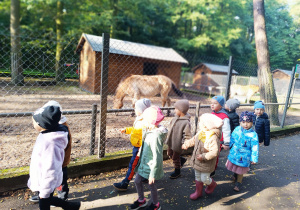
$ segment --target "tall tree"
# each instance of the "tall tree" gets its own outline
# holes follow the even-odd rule
[[[62,42],[63,24],[62,26],[63,18],[63,2],[61,1],[57,1],[57,13],[55,21],[56,21],[56,60],[55,70],[56,68],[56,82],[60,82],[65,81],[65,78],[63,68],[60,67],[60,61],[62,49],[63,49]]]
[[[22,55],[21,51],[20,34],[20,1],[18,0],[11,0],[11,9],[10,22],[11,42],[11,80],[13,84],[18,85],[23,85],[24,83],[23,71],[22,64]]]
[[[257,56],[258,70],[258,75],[260,94],[261,99],[266,103],[277,103],[277,98],[276,93],[274,87],[273,80],[270,67],[270,61],[268,45],[267,36],[266,32],[265,19],[264,0],[253,0],[253,11],[254,23],[255,39]],[[273,105],[271,106],[266,106],[266,110],[270,117],[271,124],[275,125],[279,125],[278,112],[278,105]]]

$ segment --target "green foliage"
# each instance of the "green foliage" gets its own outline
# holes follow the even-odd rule
[[[91,0],[87,1],[81,0],[74,1],[64,0],[62,44],[63,49],[62,58],[66,59],[71,56],[68,52],[74,52],[74,47],[77,43],[82,33],[87,33],[101,36],[103,32],[110,33],[112,38],[173,48],[178,51],[186,53],[193,56],[186,57],[191,65],[199,64],[199,57],[204,55],[212,57],[227,58],[231,55],[237,60],[248,63],[256,64],[256,58],[253,25],[253,9],[252,0],[163,0]],[[300,46],[300,16],[296,9],[300,7],[300,2],[295,2],[290,9],[279,0],[265,0],[267,31],[271,65],[285,69],[290,69],[299,58]],[[56,50],[56,0],[21,0],[21,23],[22,49],[23,57],[30,58],[37,50],[52,59]],[[9,34],[10,0],[2,0],[0,4],[0,27],[7,30],[1,30],[1,34]],[[10,50],[6,44],[10,37],[1,37],[0,46],[2,50]],[[6,66],[8,58],[0,57],[1,66]],[[253,75],[252,69],[245,74]],[[51,63],[49,59],[46,63]],[[29,65],[30,61],[24,66]]]

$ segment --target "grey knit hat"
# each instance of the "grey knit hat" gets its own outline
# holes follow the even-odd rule
[[[230,99],[226,101],[226,104],[229,109],[229,110],[233,111],[234,110],[240,106],[240,103],[238,99]]]
[[[181,99],[183,100],[177,100],[179,101],[175,102],[174,107],[183,113],[186,114],[189,109],[189,101],[185,99]]]
[[[145,109],[150,107],[151,105],[151,101],[149,99],[145,98],[139,100],[137,101],[136,101],[135,105],[135,109],[141,113],[143,113]]]

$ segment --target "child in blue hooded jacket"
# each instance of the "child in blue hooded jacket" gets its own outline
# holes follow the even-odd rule
[[[255,164],[258,162],[259,150],[259,146],[257,133],[252,128],[253,124],[253,120],[251,112],[246,111],[241,113],[240,118],[240,126],[236,127],[231,135],[230,144],[230,150],[226,164],[227,169],[233,172],[234,174],[232,178],[235,182],[234,190],[238,192],[242,184],[243,174],[246,174],[249,170],[250,164]]]

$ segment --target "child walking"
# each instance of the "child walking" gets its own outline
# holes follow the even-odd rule
[[[191,134],[190,115],[187,113],[189,108],[189,101],[187,100],[179,100],[174,104],[175,110],[175,117],[171,120],[170,125],[168,129],[169,132],[166,140],[166,144],[168,145],[167,155],[173,160],[174,168],[175,168],[174,172],[170,174],[170,179],[175,179],[179,177],[181,172],[180,173],[180,169],[186,161],[186,158],[180,156],[182,152],[182,145],[186,139],[190,139],[192,136]]]
[[[140,148],[142,144],[142,129],[144,126],[142,114],[147,107],[148,109],[151,105],[151,101],[148,99],[144,98],[139,100],[135,103],[135,113],[137,117],[136,118],[133,124],[133,127],[127,127],[123,129],[119,130],[123,133],[130,134],[130,141],[133,147],[132,156],[132,158],[131,158],[126,176],[120,183],[115,183],[113,184],[114,188],[120,191],[126,191],[128,187],[129,183],[132,179],[134,175],[134,170],[139,159],[138,153]]]
[[[138,164],[135,169],[136,174],[135,181],[136,188],[138,195],[138,199],[131,205],[131,209],[138,209],[147,206],[147,202],[144,196],[144,191],[142,182],[143,178],[149,180],[148,184],[151,194],[152,201],[151,205],[146,208],[148,210],[160,210],[161,206],[158,200],[158,193],[156,185],[156,181],[162,178],[164,174],[163,169],[163,143],[167,136],[168,130],[163,126],[158,125],[164,118],[162,111],[156,106],[152,106],[147,108],[142,115],[143,119],[146,124],[146,128],[143,129],[143,135],[142,139],[143,141],[141,149],[140,156]]]
[[[256,164],[258,161],[259,151],[259,147],[258,138],[256,132],[252,129],[253,123],[252,113],[247,111],[241,113],[240,120],[240,125],[234,131],[231,136],[230,146],[230,150],[226,164],[227,169],[233,172],[234,174],[232,178],[235,182],[235,186],[233,190],[239,192],[242,183],[243,175],[249,171],[250,164]]]
[[[235,99],[230,99],[226,101],[225,106],[225,110],[230,122],[230,126],[231,132],[232,133],[235,128],[240,125],[239,120],[239,116],[236,112],[236,110],[240,105],[240,104],[239,100]]]
[[[231,130],[230,125],[230,121],[223,106],[224,106],[225,100],[223,96],[217,95],[219,96],[214,96],[211,100],[211,106],[212,112],[211,114],[215,115],[221,119],[223,120],[222,133],[222,134],[220,141],[221,145],[220,147],[220,151],[223,147],[223,149],[228,150],[229,149],[230,139]],[[215,169],[211,174],[211,177],[215,176],[215,171],[217,167],[218,163],[218,157],[216,162]]]
[[[261,101],[256,101],[254,104],[254,112],[252,113],[253,117],[253,125],[254,123],[255,130],[258,135],[259,143],[260,145],[269,146],[270,142],[270,122],[267,113],[265,113],[265,107],[263,102]]]
[[[59,107],[55,106],[48,106],[38,109],[33,116],[33,125],[36,130],[40,132],[36,140],[31,157],[30,170],[30,177],[28,181],[28,187],[33,191],[39,193],[39,208],[42,210],[49,210],[51,205],[60,207],[67,210],[76,210],[80,208],[80,202],[68,202],[53,196],[53,193],[56,188],[61,185],[63,178],[62,166],[65,154],[65,149],[68,143],[68,138],[69,132],[66,126],[59,124],[61,117],[61,112]]]
[[[211,194],[214,190],[217,185],[217,183],[210,177],[210,173],[215,170],[216,161],[220,151],[221,128],[223,124],[222,119],[212,114],[207,114],[201,115],[199,126],[200,130],[194,137],[189,140],[185,141],[183,145],[182,144],[182,149],[186,149],[190,147],[194,146],[193,153],[190,162],[195,171],[195,175],[196,189],[194,193],[190,195],[190,199],[195,200],[202,196],[203,184],[207,186],[205,190],[206,194]]]
[[[66,117],[62,115],[60,120],[59,123],[60,124],[65,125],[68,129],[68,143],[65,149],[65,155],[62,167],[63,176],[63,180],[61,185],[57,188],[58,196],[58,198],[65,200],[67,200],[68,199],[69,189],[67,181],[68,180],[68,176],[67,167],[70,162],[71,158],[72,137],[71,134],[70,129],[67,123],[67,119]],[[56,101],[53,100],[49,101],[42,107],[53,106],[59,107],[61,112],[62,112],[62,108],[60,104]],[[39,202],[39,198],[38,195],[34,195],[36,196],[32,196],[29,200],[33,202]]]

